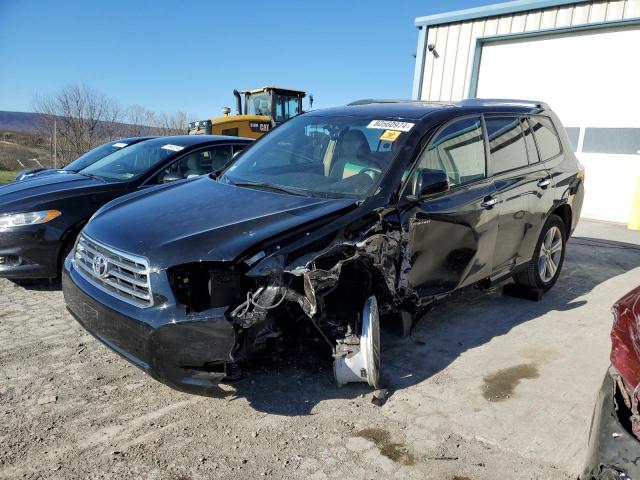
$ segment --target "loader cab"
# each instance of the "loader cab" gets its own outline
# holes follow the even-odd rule
[[[226,106],[221,110],[224,116],[190,123],[188,134],[207,134],[237,136],[252,138],[258,138],[269,131],[274,127],[302,113],[302,102],[307,93],[303,91],[268,86],[258,89],[233,92],[236,100],[236,110],[235,115],[230,115],[231,109]],[[313,98],[309,96],[310,106]]]
[[[274,87],[265,87],[255,90],[242,92],[245,98],[245,114],[252,115],[267,116],[271,118],[276,125],[302,113],[302,100],[305,96],[305,92],[301,91],[276,88]]]

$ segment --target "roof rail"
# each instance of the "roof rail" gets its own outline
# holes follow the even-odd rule
[[[514,99],[491,99],[474,98],[470,99],[461,100],[460,105],[467,106],[523,106],[547,109],[549,108],[547,104],[541,101],[524,100]]]
[[[376,103],[410,103],[415,101],[408,99],[361,99],[348,103],[347,106],[351,106],[366,105]]]

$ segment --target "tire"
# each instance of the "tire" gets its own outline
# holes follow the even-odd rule
[[[77,236],[77,234],[72,234],[67,238],[62,247],[59,254],[57,269],[57,276],[56,278],[60,279],[61,277],[62,271],[64,267],[64,263],[66,258],[74,247]]]
[[[545,291],[551,289],[556,282],[560,274],[564,260],[567,238],[566,231],[566,227],[562,219],[555,214],[551,214],[545,223],[535,247],[533,256],[526,269],[516,273],[513,277],[516,284],[523,287]]]

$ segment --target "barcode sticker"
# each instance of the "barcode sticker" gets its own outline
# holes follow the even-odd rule
[[[163,146],[160,148],[176,152],[178,152],[184,149],[185,147],[180,146],[171,144],[168,144]]]
[[[392,130],[404,132],[407,132],[411,130],[415,124],[414,123],[404,122],[389,120],[373,120],[368,124],[367,128],[376,129],[388,130]]]

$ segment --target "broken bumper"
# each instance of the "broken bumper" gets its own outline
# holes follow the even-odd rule
[[[583,473],[580,477],[581,480],[640,479],[640,442],[621,425],[614,402],[615,392],[618,387],[614,379],[617,374],[611,367],[606,375],[598,395],[592,421],[589,442],[589,448],[586,465]]]
[[[67,260],[62,276],[63,293],[68,310],[86,330],[108,347],[158,380],[174,388],[191,391],[213,387],[224,377],[224,365],[229,362],[236,342],[235,330],[224,314],[224,309],[213,309],[197,314],[186,314],[184,310],[171,305],[166,302],[150,308],[144,309],[127,304],[96,288],[76,272],[71,261]]]

